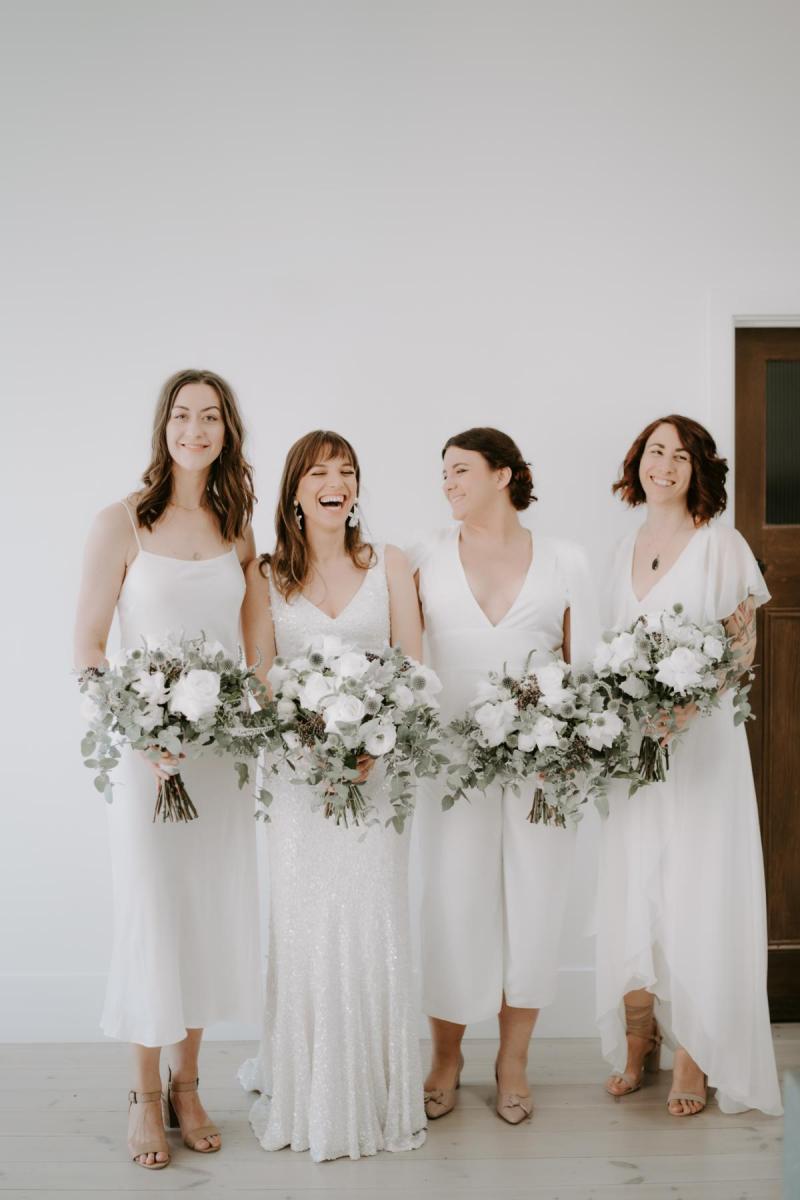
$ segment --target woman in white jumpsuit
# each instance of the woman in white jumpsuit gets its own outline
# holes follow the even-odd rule
[[[499,1014],[498,1115],[516,1125],[533,1111],[526,1075],[528,1045],[539,1010],[553,1001],[556,989],[558,952],[575,842],[575,831],[528,823],[531,797],[496,785],[443,813],[439,800],[447,789],[444,777],[417,812],[423,873],[423,1006],[432,1021],[433,1061],[426,1083],[426,1112],[432,1119],[453,1109],[461,1064],[460,1045],[467,1024]],[[588,659],[598,634],[589,574],[582,551],[571,543],[531,535],[517,517],[535,498],[530,470],[513,440],[495,429],[478,428],[450,438],[443,451],[444,490],[458,524],[420,540],[410,552],[424,616],[430,664],[443,681],[442,718],[445,722],[464,712],[489,670],[520,672],[532,651],[532,666],[561,656],[579,663]]]

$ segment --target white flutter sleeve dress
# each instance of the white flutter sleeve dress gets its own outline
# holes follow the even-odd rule
[[[114,925],[112,956],[101,1026],[105,1035],[148,1046],[167,1046],[183,1040],[188,1029],[205,1028],[219,1021],[257,1022],[260,1003],[255,826],[252,797],[247,789],[239,790],[231,760],[210,754],[185,762],[180,772],[199,815],[191,823],[152,822],[157,789],[151,768],[142,756],[127,750],[118,769],[113,801],[108,810],[113,887]],[[143,549],[128,505],[139,551],[126,574],[118,600],[121,647],[133,648],[147,637],[200,636],[219,641],[235,659],[239,654],[239,614],[246,584],[235,548],[211,559],[191,561],[150,553]]]
[[[600,833],[596,915],[596,1009],[604,1055],[617,1071],[625,1070],[626,1046],[623,995],[632,989],[647,988],[657,996],[656,1014],[668,1044],[683,1046],[706,1074],[724,1113],[756,1108],[773,1115],[782,1112],[766,994],[767,938],[763,860],[755,793],[745,729],[734,725],[730,694],[710,716],[694,721],[671,755],[668,778],[629,797],[623,785],[612,790],[609,816]],[[716,522],[698,529],[672,568],[638,601],[632,586],[633,533],[619,544],[610,579],[610,625],[626,626],[642,613],[663,610],[680,601],[691,620],[700,623],[727,619],[748,595],[760,606],[770,595],[750,549],[737,531]]]
[[[466,1025],[498,1014],[504,997],[512,1007],[541,1008],[555,999],[560,942],[575,847],[575,831],[528,823],[532,794],[517,795],[496,785],[443,813],[440,802],[446,783],[427,785],[416,815],[423,877],[422,932],[423,1006],[428,1015]],[[494,670],[521,671],[529,654],[534,667],[561,655],[565,611],[570,608],[572,657],[576,665],[587,661],[599,635],[592,586],[583,550],[569,542],[534,536],[531,566],[514,604],[495,626],[488,620],[469,587],[459,553],[458,525],[421,539],[407,551],[418,573],[430,665],[442,680],[441,709],[444,722],[462,714],[474,696],[478,681]]]
[[[263,1150],[309,1150],[313,1161],[414,1149],[424,1143],[426,1122],[418,1038],[418,1016],[411,981],[408,899],[408,826],[402,835],[383,823],[392,811],[379,762],[363,789],[380,814],[380,825],[344,828],[324,816],[311,789],[293,784],[289,771],[270,787],[274,796],[266,829],[269,855],[269,953],[263,1034],[257,1058],[244,1062],[238,1074],[244,1088],[261,1092],[251,1108],[250,1123]],[[390,639],[389,598],[382,548],[377,547],[378,560],[347,607],[334,620],[301,595],[287,602],[269,580],[277,652],[288,660],[301,654],[316,635],[332,635],[363,651],[380,652]]]

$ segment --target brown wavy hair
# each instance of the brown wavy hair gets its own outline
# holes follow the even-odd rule
[[[361,476],[359,462],[352,446],[342,435],[326,430],[315,430],[303,436],[290,448],[284,465],[275,515],[276,544],[272,554],[263,554],[259,560],[262,574],[267,563],[271,566],[275,585],[283,597],[288,600],[301,591],[310,574],[310,554],[305,534],[298,524],[294,506],[294,501],[300,481],[315,463],[332,458],[341,458],[349,461],[355,471],[357,494],[360,490]],[[344,546],[355,566],[364,571],[375,565],[377,559],[373,546],[362,539],[360,524],[353,528],[347,524],[344,530]]]
[[[715,441],[707,429],[689,417],[674,414],[653,420],[636,438],[627,453],[620,471],[620,476],[612,486],[612,492],[632,508],[647,501],[639,476],[640,464],[647,442],[657,428],[663,424],[672,424],[691,460],[692,474],[686,500],[688,509],[697,524],[704,524],[725,510],[727,502],[725,480],[729,469],[726,459],[718,455]]]
[[[516,511],[523,511],[537,500],[533,490],[534,485],[530,465],[525,461],[519,448],[510,436],[492,427],[474,427],[448,439],[442,450],[442,459],[450,446],[480,453],[493,470],[507,468],[511,470],[511,478],[508,485],[508,496]]]
[[[150,530],[162,516],[172,495],[172,475],[173,461],[167,445],[166,430],[178,392],[185,384],[204,383],[213,388],[219,400],[225,431],[222,450],[210,467],[205,496],[205,501],[216,517],[223,540],[232,544],[242,536],[251,521],[256,500],[253,484],[253,472],[243,453],[245,432],[234,390],[222,377],[208,370],[187,369],[171,375],[162,386],[154,417],[151,462],[142,477],[145,486],[137,498],[136,513],[139,524]]]

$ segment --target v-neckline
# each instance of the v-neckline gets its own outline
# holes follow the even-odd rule
[[[639,530],[632,536],[630,559],[628,573],[628,581],[631,592],[638,605],[642,605],[656,589],[674,570],[705,527],[701,526],[692,535],[668,569],[652,584],[641,598],[637,595],[633,581],[633,570],[636,542]]]
[[[369,567],[364,576],[364,578],[344,606],[334,618],[313,602],[308,599],[302,592],[299,597],[329,621],[336,622],[347,612],[360,594],[367,583]]]
[[[507,619],[516,608],[527,587],[537,555],[532,533],[528,531],[531,544],[531,556],[529,564],[519,589],[512,603],[500,619],[496,622],[492,622],[479,602],[472,589],[460,553],[460,544],[461,530],[458,526],[454,540],[454,549],[458,568],[467,592],[489,628],[498,629]]]

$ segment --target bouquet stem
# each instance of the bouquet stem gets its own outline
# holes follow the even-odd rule
[[[637,770],[641,779],[646,783],[659,782],[665,782],[669,765],[669,749],[653,737],[646,736],[642,738],[637,764]]]
[[[345,828],[349,828],[348,813],[354,826],[360,825],[368,810],[359,786],[355,784],[349,784],[347,791],[347,797],[344,804],[335,804],[330,801],[326,802],[324,811],[326,818],[334,818],[336,825],[344,824]]]
[[[534,794],[531,809],[527,819],[532,824],[542,823],[548,826],[551,822],[557,827],[566,828],[566,821],[564,815],[556,806],[549,805],[545,800],[542,788],[537,788]]]
[[[180,821],[187,822],[196,818],[198,814],[187,792],[180,775],[177,774],[159,782],[157,797],[153,819],[154,823],[160,815],[162,822],[173,821]]]

